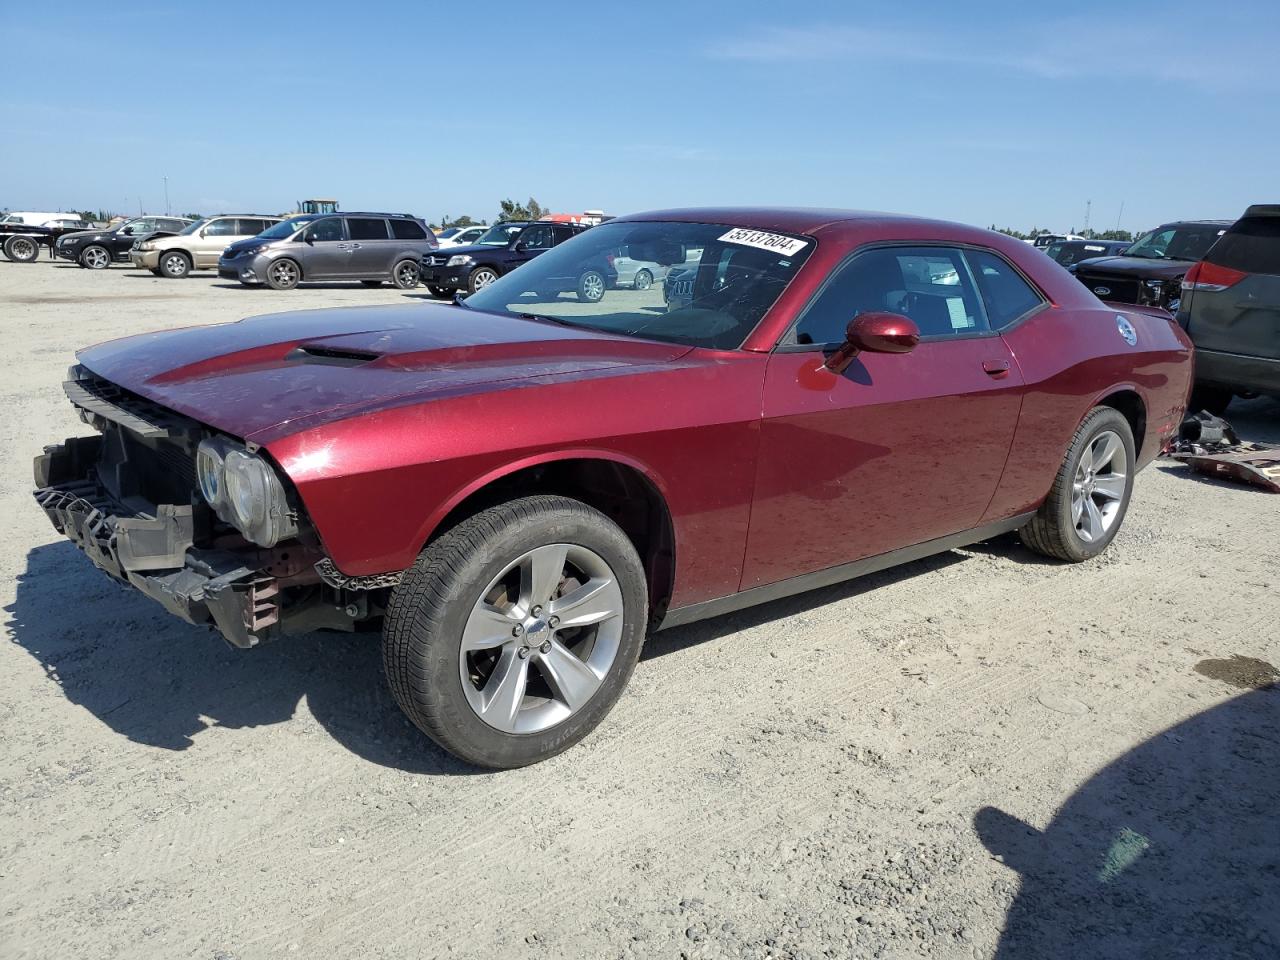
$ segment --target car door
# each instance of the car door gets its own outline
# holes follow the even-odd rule
[[[139,218],[122,225],[112,236],[110,247],[113,255],[125,255],[134,243],[148,236],[156,230],[156,220],[152,218]]]
[[[513,245],[512,255],[509,270],[534,258],[554,246],[554,235],[551,223],[534,223],[521,232]]]
[[[343,217],[327,217],[311,223],[302,236],[302,242],[298,248],[298,258],[302,266],[304,278],[318,280],[344,277],[348,275],[350,251],[345,222]]]
[[[383,217],[347,217],[347,227],[349,235],[349,255],[347,276],[366,278],[387,278],[392,266],[391,259],[395,251],[390,240],[387,223]]]
[[[932,540],[977,527],[1002,475],[1017,423],[1023,384],[1011,351],[991,327],[962,250],[940,246],[881,246],[860,251],[835,271],[769,359],[762,399],[761,443],[742,589],[759,586]],[[863,353],[839,376],[821,366],[849,322],[861,312],[889,311],[910,317],[921,330],[921,342],[909,354]]]
[[[228,245],[241,237],[237,220],[233,217],[218,217],[210,220],[189,245],[195,258],[195,269],[206,269],[215,267],[222,252]]]

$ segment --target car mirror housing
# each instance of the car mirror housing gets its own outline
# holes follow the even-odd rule
[[[866,312],[858,315],[847,326],[845,340],[822,366],[834,373],[842,373],[860,352],[897,353],[907,353],[914,349],[920,340],[920,333],[916,324],[905,316],[887,312]]]

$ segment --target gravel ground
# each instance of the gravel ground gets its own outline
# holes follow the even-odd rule
[[[1280,659],[1280,497],[1156,464],[1140,475],[1124,532],[1102,559],[1072,568],[1042,561],[1009,538],[654,637],[622,702],[588,741],[548,763],[511,773],[475,773],[444,755],[402,721],[382,683],[375,642],[317,634],[240,652],[110,581],[54,533],[29,497],[31,459],[44,444],[83,432],[58,385],[77,345],[150,329],[227,320],[279,308],[414,301],[395,289],[326,286],[285,293],[243,290],[206,275],[166,282],[121,266],[101,274],[44,261],[28,266],[0,262],[0,336],[5,346],[2,513],[12,546],[0,559],[7,642],[0,646],[0,949],[4,958],[513,957],[1273,957],[1280,953],[1280,778],[1280,691],[1266,688]],[[1229,417],[1247,438],[1280,442],[1280,403],[1256,401],[1235,406]]]

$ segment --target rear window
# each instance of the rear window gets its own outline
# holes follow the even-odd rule
[[[352,217],[348,219],[348,226],[351,240],[379,240],[388,238],[388,234],[386,221],[382,219]]]
[[[402,219],[393,219],[389,221],[394,238],[404,240],[422,240],[426,238],[425,232],[421,225],[412,220]]]
[[[1280,217],[1255,217],[1240,220],[1214,245],[1205,258],[1209,262],[1248,273],[1255,273],[1280,275]]]

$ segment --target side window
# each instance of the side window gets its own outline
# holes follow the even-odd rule
[[[520,239],[527,249],[534,250],[541,250],[550,248],[553,244],[551,226],[547,224],[536,224],[529,227],[520,235]]]
[[[367,241],[388,239],[388,233],[386,220],[379,218],[351,217],[347,220],[350,237],[353,241]]]
[[[342,218],[327,218],[313,222],[306,232],[307,239],[320,242],[343,241],[345,237]]]
[[[141,218],[132,222],[132,236],[138,237],[156,231],[156,220],[153,218]]]
[[[848,323],[861,313],[882,311],[900,314],[914,320],[924,337],[963,335],[988,329],[959,249],[940,247],[884,247],[860,253],[841,268],[806,311],[796,326],[795,341],[804,344],[829,344],[843,342]]]
[[[204,236],[233,236],[237,235],[237,223],[235,218],[224,217],[210,221],[204,229]]]
[[[557,245],[569,239],[575,235],[575,231],[570,227],[562,225],[555,225],[553,228],[554,243]]]
[[[1280,218],[1264,216],[1240,218],[1217,242],[1204,257],[1207,262],[1248,273],[1274,275],[1280,275]]]
[[[179,232],[185,225],[178,221],[167,219],[161,219],[157,221],[157,229],[169,232]]]
[[[255,236],[272,226],[275,222],[261,219],[254,219],[250,220],[241,220],[241,226],[249,235]]]
[[[390,219],[390,224],[393,238],[403,240],[426,240],[426,234],[422,226],[413,220],[403,219]]]
[[[991,327],[1001,329],[1017,320],[1044,302],[1040,294],[1003,258],[985,251],[969,250],[966,254],[983,299]],[[1100,256],[1103,254],[1088,254],[1088,256]]]

